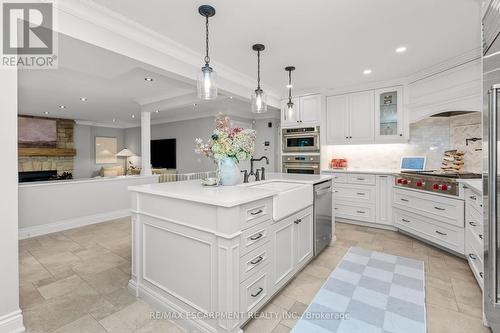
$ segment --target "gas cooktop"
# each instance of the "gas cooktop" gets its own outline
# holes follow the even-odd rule
[[[402,174],[408,174],[425,176],[442,177],[460,179],[475,179],[480,178],[483,176],[482,175],[478,173],[474,173],[462,172],[460,173],[446,172],[439,170],[424,170],[422,171],[401,171]]]

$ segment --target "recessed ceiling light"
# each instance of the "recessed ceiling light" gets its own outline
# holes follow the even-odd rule
[[[51,112],[46,111],[42,112],[46,115],[47,115]]]
[[[199,104],[196,103],[194,103],[193,106],[195,107]]]
[[[370,69],[365,69],[363,72],[363,74],[367,75],[372,73],[372,70]]]
[[[404,46],[403,46],[396,48],[395,52],[396,51],[398,53],[402,53],[406,51],[408,49]]]
[[[117,121],[116,120],[114,117],[112,120],[113,123]]]
[[[80,101],[85,102],[87,101],[87,98],[85,97],[80,97]]]
[[[233,99],[233,96],[229,96],[229,99]]]
[[[132,118],[135,118],[135,116],[136,115],[132,114]]]
[[[59,109],[64,109],[67,107],[64,105],[59,105]]]
[[[154,79],[150,77],[146,77],[145,80],[145,81],[152,82],[153,80]]]
[[[159,113],[160,111],[159,110],[155,110],[155,113]]]
[[[293,88],[293,85],[292,84],[288,84],[287,83],[286,88],[289,89]]]

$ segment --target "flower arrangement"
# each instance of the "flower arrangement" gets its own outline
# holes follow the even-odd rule
[[[210,140],[205,143],[202,139],[198,138],[195,139],[196,149],[195,147],[195,152],[206,156],[213,159],[218,162],[227,158],[231,158],[238,162],[250,159],[254,152],[255,148],[255,142],[256,134],[254,130],[236,127],[231,129],[230,118],[221,113],[216,115],[215,124],[215,128]]]

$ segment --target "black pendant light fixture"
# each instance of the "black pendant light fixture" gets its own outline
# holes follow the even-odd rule
[[[288,66],[284,68],[286,69],[284,70],[288,72],[288,82],[287,86],[288,90],[288,100],[286,110],[286,119],[290,119],[293,117],[294,109],[294,104],[292,101],[292,89],[291,72],[295,70],[295,66]]]
[[[212,67],[210,67],[209,46],[209,17],[215,16],[215,8],[211,6],[207,5],[203,5],[198,8],[199,14],[205,17],[206,35],[206,54],[204,59],[205,65],[201,68],[201,72],[198,77],[197,84],[198,96],[200,99],[209,100],[215,99],[217,97],[216,74]]]
[[[256,44],[252,46],[253,50],[257,52],[257,66],[258,64],[257,71],[257,88],[252,95],[251,99],[252,107],[252,113],[263,113],[267,112],[267,97],[265,93],[260,86],[260,52],[264,50],[265,46],[261,44]]]

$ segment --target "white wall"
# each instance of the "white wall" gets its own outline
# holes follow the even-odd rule
[[[97,176],[102,166],[106,166],[119,165],[124,166],[125,160],[122,158],[117,158],[117,164],[95,164],[95,137],[117,137],[117,153],[125,147],[125,129],[104,127],[92,126],[80,124],[76,124],[74,134],[74,143],[77,154],[74,160],[74,178],[87,178]]]
[[[0,196],[0,211],[2,215],[0,221],[0,332],[20,332],[24,330],[19,302],[18,242],[18,202],[17,183],[18,179],[17,158],[17,71],[3,69],[0,76],[0,103],[2,111],[2,119],[0,123],[0,136],[2,144],[2,161],[0,165],[0,181],[2,189]]]
[[[255,120],[254,127],[257,135],[256,140],[256,148],[254,156],[258,158],[262,156],[267,156],[269,160],[269,165],[265,165],[264,162],[260,162],[256,167],[265,166],[266,170],[275,172],[279,170],[279,159],[280,155],[279,148],[280,146],[278,141],[279,139],[280,121],[277,119],[259,119]],[[269,141],[269,146],[265,146],[265,141]],[[271,122],[272,127],[267,126]]]
[[[28,183],[19,185],[19,234],[23,238],[69,229],[88,224],[102,222],[121,217],[130,215],[131,203],[131,193],[127,190],[129,186],[154,183],[158,182],[158,176],[143,177],[139,176],[120,177],[85,180],[77,180],[65,182],[49,182],[32,184]]]

